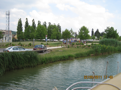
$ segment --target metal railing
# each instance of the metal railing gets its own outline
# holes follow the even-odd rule
[[[120,88],[112,84],[99,82],[87,81],[80,81],[82,82],[77,82],[69,86],[66,90],[68,90],[73,86],[79,84],[80,84],[84,83],[82,84],[87,83],[85,84],[89,83],[93,83],[98,85],[95,86],[102,85],[109,85],[114,87],[118,89],[119,90],[121,90]],[[77,88],[73,88],[72,90],[81,89],[87,89],[91,90],[92,87],[75,87]]]

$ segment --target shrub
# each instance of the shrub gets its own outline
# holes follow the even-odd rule
[[[69,49],[69,44],[68,47]]]
[[[30,46],[31,46],[31,43],[27,44]]]

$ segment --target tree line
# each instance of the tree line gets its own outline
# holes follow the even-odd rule
[[[71,29],[72,30],[65,29],[62,33],[61,30],[61,26],[59,24],[55,25],[56,24],[52,24],[49,22],[47,27],[47,25],[46,21],[45,23],[44,21],[42,25],[40,21],[39,20],[37,26],[36,26],[34,18],[32,21],[32,25],[29,25],[28,19],[26,18],[24,29],[24,33],[23,30],[21,17],[18,21],[17,30],[17,36],[18,40],[25,39],[45,39],[46,34],[49,40],[50,39],[56,39],[58,40],[62,38],[64,39],[73,38],[73,37],[83,39],[95,39],[96,36],[98,38],[96,39],[107,38],[113,38],[121,40],[121,36],[120,38],[119,35],[117,31],[118,30],[116,30],[112,27],[108,27],[104,30],[105,31],[100,33],[98,28],[94,33],[94,31],[92,28],[91,37],[89,34],[89,30],[86,26],[82,26],[79,30],[78,34]]]
[[[58,25],[52,24],[49,22],[49,24],[47,28],[47,24],[45,21],[42,25],[40,21],[39,20],[37,26],[36,26],[34,18],[32,21],[32,25],[29,25],[28,19],[26,18],[24,29],[24,32],[23,30],[21,17],[18,21],[17,30],[17,36],[18,40],[29,39],[45,39],[46,34],[48,38],[51,39],[58,39],[58,41],[61,37],[61,27],[58,23]]]

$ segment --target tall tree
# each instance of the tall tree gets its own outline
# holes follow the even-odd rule
[[[30,26],[29,26],[25,29],[24,34],[24,38],[26,39],[30,39],[30,34],[31,30],[30,32]]]
[[[42,22],[38,21],[38,25],[41,25],[41,23]]]
[[[67,39],[71,37],[71,34],[69,30],[67,28],[66,30],[62,32],[62,37],[63,39]]]
[[[97,29],[95,33],[95,35],[99,40],[100,36],[100,33],[98,29]]]
[[[88,34],[89,32],[88,28],[84,26],[83,25],[80,29],[79,34],[80,41],[82,39],[86,39],[90,38],[90,35]]]
[[[25,26],[25,30],[29,25],[28,20],[28,18],[26,18]]]
[[[0,31],[0,39],[3,38],[3,33],[4,32]]]
[[[57,27],[58,27],[60,34],[61,32],[61,27],[58,23]]]
[[[47,32],[45,26],[42,25],[38,25],[37,27],[36,34],[36,38],[39,39],[44,39],[47,34]]]
[[[57,37],[57,30],[54,28],[52,31],[51,39],[56,39]]]
[[[71,37],[74,37],[74,33],[75,34],[72,29],[71,27],[70,34],[71,32]]]
[[[32,26],[36,31],[36,26],[34,18],[32,21]]]
[[[105,36],[103,37],[108,38],[113,38],[117,39],[119,36],[116,29],[115,31],[113,27],[107,27],[107,29],[105,29]]]
[[[92,27],[92,35],[90,36],[93,36],[94,35],[94,31]]]
[[[44,25],[47,30],[47,27],[46,22],[43,22],[43,27]]]
[[[17,31],[17,38],[20,39],[18,40],[23,39],[23,30],[21,18],[18,20]]]

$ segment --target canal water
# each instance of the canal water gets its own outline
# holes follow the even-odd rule
[[[52,88],[57,87],[58,89],[59,90],[64,90],[70,85],[73,83],[81,81],[91,81],[93,80],[89,78],[85,79],[84,80],[84,76],[89,76],[94,74],[91,72],[95,72],[95,75],[102,76],[102,80],[101,78],[95,79],[95,81],[102,81],[104,76],[106,72],[106,64],[107,66],[107,76],[114,75],[115,75],[118,73],[118,69],[120,73],[121,71],[121,53],[115,53],[115,54],[100,56],[89,57],[81,58],[76,59],[72,60],[61,61],[44,65],[40,65],[33,68],[27,68],[19,70],[15,70],[8,72],[7,72],[2,76],[0,76],[0,90],[52,90]],[[119,68],[119,69],[116,68],[120,67]],[[107,63],[108,60],[108,65]]]

